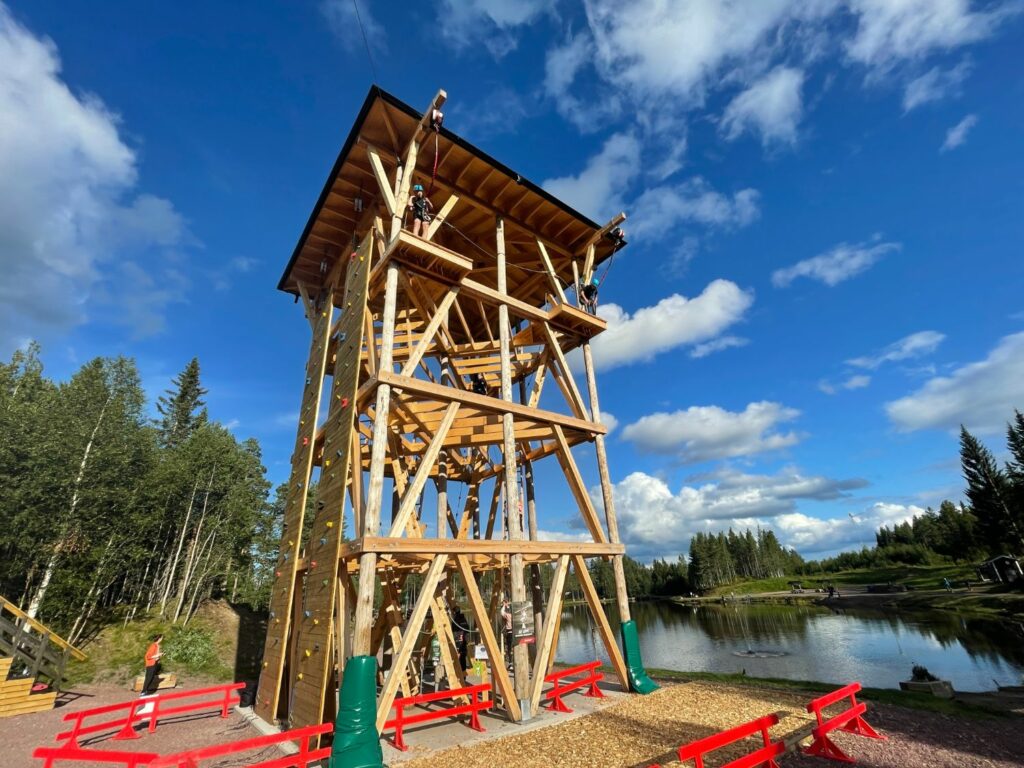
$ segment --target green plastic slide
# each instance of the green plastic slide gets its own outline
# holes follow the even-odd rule
[[[345,666],[339,699],[329,768],[383,768],[383,754],[376,726],[376,678],[377,662],[374,656],[358,656],[350,659]]]
[[[631,689],[638,693],[646,695],[658,690],[659,686],[648,676],[644,668],[640,650],[636,625],[635,621],[631,620],[621,623],[621,631],[629,681]]]

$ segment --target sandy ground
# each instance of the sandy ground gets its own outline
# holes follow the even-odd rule
[[[4,768],[41,768],[42,762],[31,757],[34,749],[41,746],[56,746],[55,735],[67,728],[63,717],[70,712],[132,700],[133,694],[122,686],[107,684],[81,685],[58,700],[58,707],[50,711],[0,719],[0,765]],[[260,734],[239,714],[232,711],[227,719],[222,719],[217,711],[161,720],[155,733],[149,735],[144,724],[140,729],[141,739],[112,741],[113,732],[94,734],[80,741],[83,748],[168,754],[197,747],[256,737]],[[267,759],[283,755],[275,747],[261,752],[250,752],[239,758],[203,762],[203,768],[238,768],[261,759]],[[60,762],[60,768],[92,768],[97,763]],[[208,686],[198,682],[192,685],[180,686],[178,691]]]

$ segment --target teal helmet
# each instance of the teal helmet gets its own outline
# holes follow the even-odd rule
[[[419,184],[415,184],[413,187],[413,191],[417,192],[422,191],[424,191],[423,185]]]
[[[591,284],[596,287],[600,285],[600,281],[597,277],[593,277],[591,281]]]

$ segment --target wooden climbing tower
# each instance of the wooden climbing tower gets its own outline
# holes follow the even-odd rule
[[[574,569],[614,668],[625,687],[627,671],[615,637],[586,567],[591,557],[613,560],[620,616],[630,618],[607,461],[590,342],[607,324],[577,307],[574,290],[623,244],[610,235],[625,215],[599,226],[435,122],[447,95],[439,91],[423,114],[373,86],[362,107],[278,286],[301,301],[312,330],[256,710],[264,719],[301,727],[333,718],[338,677],[351,656],[388,656],[376,699],[378,731],[396,695],[417,686],[416,654],[436,636],[449,682],[460,680],[451,616],[458,601],[493,661],[502,658],[499,612],[503,594],[516,606],[533,600],[535,643],[514,645],[512,674],[499,661],[491,665],[498,702],[512,720],[528,719],[536,711],[544,677],[556,650],[565,578]],[[411,232],[407,203],[415,184],[422,185],[436,212],[420,237]],[[601,501],[595,506],[572,449],[594,443]],[[577,515],[588,542],[542,540],[544,523]],[[559,487],[552,494],[534,485],[535,465],[548,457]]]

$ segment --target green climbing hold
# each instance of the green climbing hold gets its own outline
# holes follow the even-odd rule
[[[637,630],[635,621],[621,622],[621,632],[630,687],[635,692],[646,695],[658,690],[659,686],[648,676],[644,668],[640,650]]]
[[[374,656],[355,656],[346,663],[340,692],[329,768],[383,768],[383,754],[376,726],[376,678],[377,662]]]

